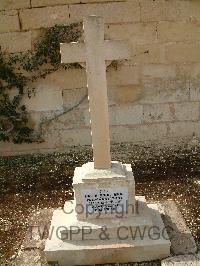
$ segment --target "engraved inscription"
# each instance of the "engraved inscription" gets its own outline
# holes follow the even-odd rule
[[[125,187],[120,188],[116,187],[117,188],[107,188],[95,189],[97,188],[91,189],[85,189],[81,191],[82,195],[82,201],[84,206],[84,210],[89,213],[113,213],[117,211],[119,212],[122,211],[126,211],[126,208],[128,200],[128,189]]]

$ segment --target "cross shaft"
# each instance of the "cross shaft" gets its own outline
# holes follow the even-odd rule
[[[130,48],[126,41],[110,41],[104,40],[104,22],[102,17],[90,16],[85,18],[83,23],[85,39],[85,43],[79,43],[61,44],[61,57],[62,63],[73,63],[77,62],[84,63],[86,62],[87,82],[89,98],[89,105],[91,122],[92,140],[93,145],[94,167],[96,169],[109,169],[111,166],[110,143],[109,126],[108,103],[106,73],[106,66],[105,61],[107,60],[128,59],[130,55]]]

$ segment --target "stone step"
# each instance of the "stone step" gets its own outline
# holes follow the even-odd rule
[[[45,250],[46,257],[49,262],[56,261],[58,262],[59,266],[74,265],[89,265],[109,263],[126,263],[129,261],[139,262],[140,261],[148,261],[165,258],[170,255],[170,242],[167,238],[167,235],[163,234],[165,228],[156,204],[148,205],[150,212],[150,217],[152,218],[154,227],[157,228],[157,232],[154,232],[153,237],[149,237],[133,239],[131,237],[125,240],[115,239],[107,239],[71,241],[64,241],[59,238],[56,233],[56,228],[62,224],[60,219],[60,223],[55,224],[55,218],[53,218],[50,230],[50,233],[53,227],[54,229],[51,238],[47,239]]]
[[[114,240],[88,240],[84,242],[64,242],[54,251],[49,254],[47,249],[45,252],[49,262],[55,261],[54,255],[59,258],[59,266],[74,265],[87,265],[115,263],[126,263],[130,261],[138,262],[143,261],[149,261],[157,259],[161,259],[169,256],[170,252],[170,244],[168,244],[164,241],[160,240],[151,240],[149,239],[133,241],[129,239],[129,240],[118,241]]]

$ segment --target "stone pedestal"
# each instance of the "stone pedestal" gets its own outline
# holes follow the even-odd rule
[[[110,170],[100,170],[94,169],[94,163],[88,163],[82,166],[75,169],[73,184],[75,194],[77,214],[77,218],[79,219],[106,218],[111,217],[111,219],[116,212],[118,214],[123,213],[123,217],[133,216],[135,213],[135,184],[131,166],[126,164],[122,164],[118,162],[112,162]]]
[[[88,163],[80,167],[76,168],[73,181],[73,185],[75,194],[75,200],[66,202],[63,209],[55,210],[52,219],[49,238],[46,243],[45,252],[48,262],[57,262],[59,266],[74,265],[90,265],[107,263],[148,261],[152,260],[165,258],[170,255],[170,242],[159,212],[156,204],[147,204],[144,197],[135,197],[135,186],[133,174],[130,165],[122,164],[118,162],[112,162],[110,170],[95,170],[93,163]]]

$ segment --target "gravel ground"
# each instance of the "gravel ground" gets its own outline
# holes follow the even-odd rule
[[[69,150],[64,153],[56,153],[48,155],[32,155],[9,157],[0,157],[0,265],[9,265],[17,253],[21,244],[27,228],[28,217],[33,213],[40,209],[47,208],[54,208],[63,206],[65,200],[73,198],[72,183],[73,172],[75,167],[92,160],[92,150],[88,147],[79,147]],[[131,163],[135,177],[136,183],[136,195],[145,195],[148,201],[160,201],[171,199],[176,202],[188,225],[199,247],[200,242],[199,227],[199,197],[200,175],[200,146],[196,142],[189,145],[181,145],[171,148],[170,147],[160,148],[156,145],[145,147],[138,146],[131,144],[121,144],[112,146],[112,156],[113,160],[119,160],[127,163]],[[158,266],[160,262],[153,264]]]

